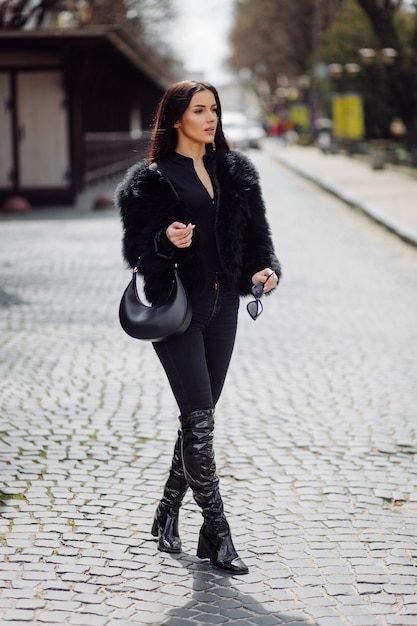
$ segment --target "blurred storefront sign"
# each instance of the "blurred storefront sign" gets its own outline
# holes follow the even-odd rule
[[[363,100],[361,95],[356,93],[345,93],[341,94],[333,94],[332,100],[333,136],[337,139],[346,139],[359,141],[363,139],[365,132]]]
[[[289,111],[289,117],[295,129],[297,129],[302,132],[309,132],[311,129],[311,114],[309,106],[306,104],[301,103],[291,104]]]

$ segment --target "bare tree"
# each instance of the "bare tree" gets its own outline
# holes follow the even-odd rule
[[[0,0],[0,30],[12,30],[27,27],[38,28],[55,24],[59,13],[64,12],[72,16],[74,25],[93,24],[119,25],[132,34],[136,34],[151,40],[156,34],[161,32],[161,26],[174,16],[172,0],[160,0],[156,2],[152,0]]]
[[[31,20],[35,27],[42,25],[46,14],[58,7],[62,0],[39,0],[36,2],[29,0],[1,0],[0,5],[0,30],[10,30],[21,29]]]
[[[308,66],[309,60],[316,46],[320,33],[326,29],[342,6],[345,0],[238,0],[236,4],[236,13],[235,26],[231,34],[231,39],[233,52],[229,61],[232,68],[236,70],[249,69],[255,77],[262,78],[269,86],[270,90],[275,90],[277,77],[284,75],[290,80],[304,73]]]

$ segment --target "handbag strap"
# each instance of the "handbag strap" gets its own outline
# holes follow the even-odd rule
[[[140,258],[139,256],[137,262],[135,266],[133,266],[132,271],[133,274],[139,273],[140,262]],[[178,270],[178,263],[176,262],[174,262],[173,267],[174,270]]]

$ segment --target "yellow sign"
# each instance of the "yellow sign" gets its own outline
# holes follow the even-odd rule
[[[364,118],[362,97],[358,94],[350,93],[344,94],[337,94],[333,96],[332,104],[333,124],[333,134],[335,138],[344,139],[361,140],[364,136]]]
[[[303,104],[295,104],[290,107],[289,117],[293,124],[294,128],[298,129],[302,131],[309,131],[311,126],[311,122],[310,111],[307,105]]]

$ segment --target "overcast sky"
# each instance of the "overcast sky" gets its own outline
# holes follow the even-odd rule
[[[228,32],[231,26],[234,0],[174,0],[178,17],[172,24],[171,35],[172,44],[183,63],[188,74],[195,72],[204,72],[204,79],[217,85],[227,82],[227,72],[223,66],[225,60],[229,54],[228,41]]]

